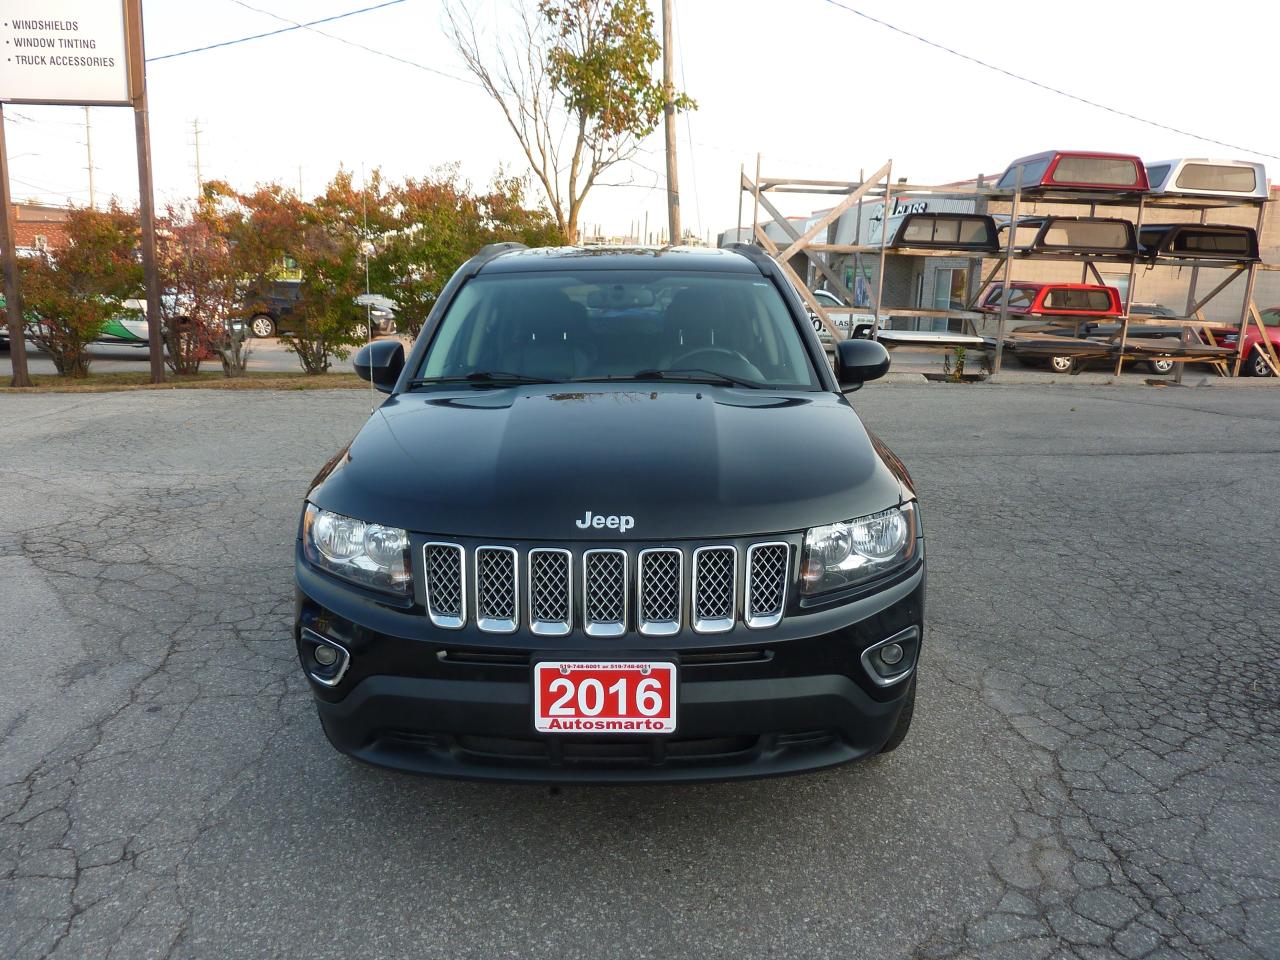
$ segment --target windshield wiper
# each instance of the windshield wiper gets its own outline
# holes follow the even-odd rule
[[[468,383],[479,385],[504,385],[547,384],[563,382],[555,379],[531,376],[507,371],[477,371],[465,375],[415,378],[408,383],[410,387],[435,384]]]
[[[672,368],[663,370],[655,369],[638,371],[633,377],[638,380],[652,379],[710,383],[730,385],[752,388],[764,388],[766,384],[704,368]],[[672,376],[672,374],[688,374],[691,376]]]

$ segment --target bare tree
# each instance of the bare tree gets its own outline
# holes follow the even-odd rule
[[[661,53],[646,0],[537,0],[535,8],[513,0],[513,29],[503,43],[486,42],[463,0],[448,0],[445,9],[450,38],[470,71],[501,110],[543,190],[566,243],[577,243],[579,217],[586,197],[606,169],[634,157],[642,140],[655,129],[667,103],[667,94],[652,68]],[[672,90],[672,104],[677,111],[695,108],[693,100]]]

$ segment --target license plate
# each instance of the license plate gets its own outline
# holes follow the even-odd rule
[[[545,661],[534,664],[534,721],[536,731],[544,733],[608,733],[663,734],[675,732],[676,726],[676,664],[665,661]]]

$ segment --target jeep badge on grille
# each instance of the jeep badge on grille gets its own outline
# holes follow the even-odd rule
[[[634,518],[629,515],[597,515],[588,510],[582,519],[574,521],[577,527],[584,530],[592,528],[601,529],[605,528],[614,529],[625,532],[633,528],[635,524]]]

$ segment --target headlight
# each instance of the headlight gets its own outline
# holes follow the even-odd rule
[[[367,587],[407,595],[411,592],[412,576],[407,531],[343,516],[308,504],[304,515],[303,538],[305,556],[312,564],[342,578]]]
[[[913,502],[850,521],[830,524],[809,529],[804,540],[801,565],[801,591],[807,595],[819,594],[868,581],[903,565],[913,557],[917,533],[916,513]]]

